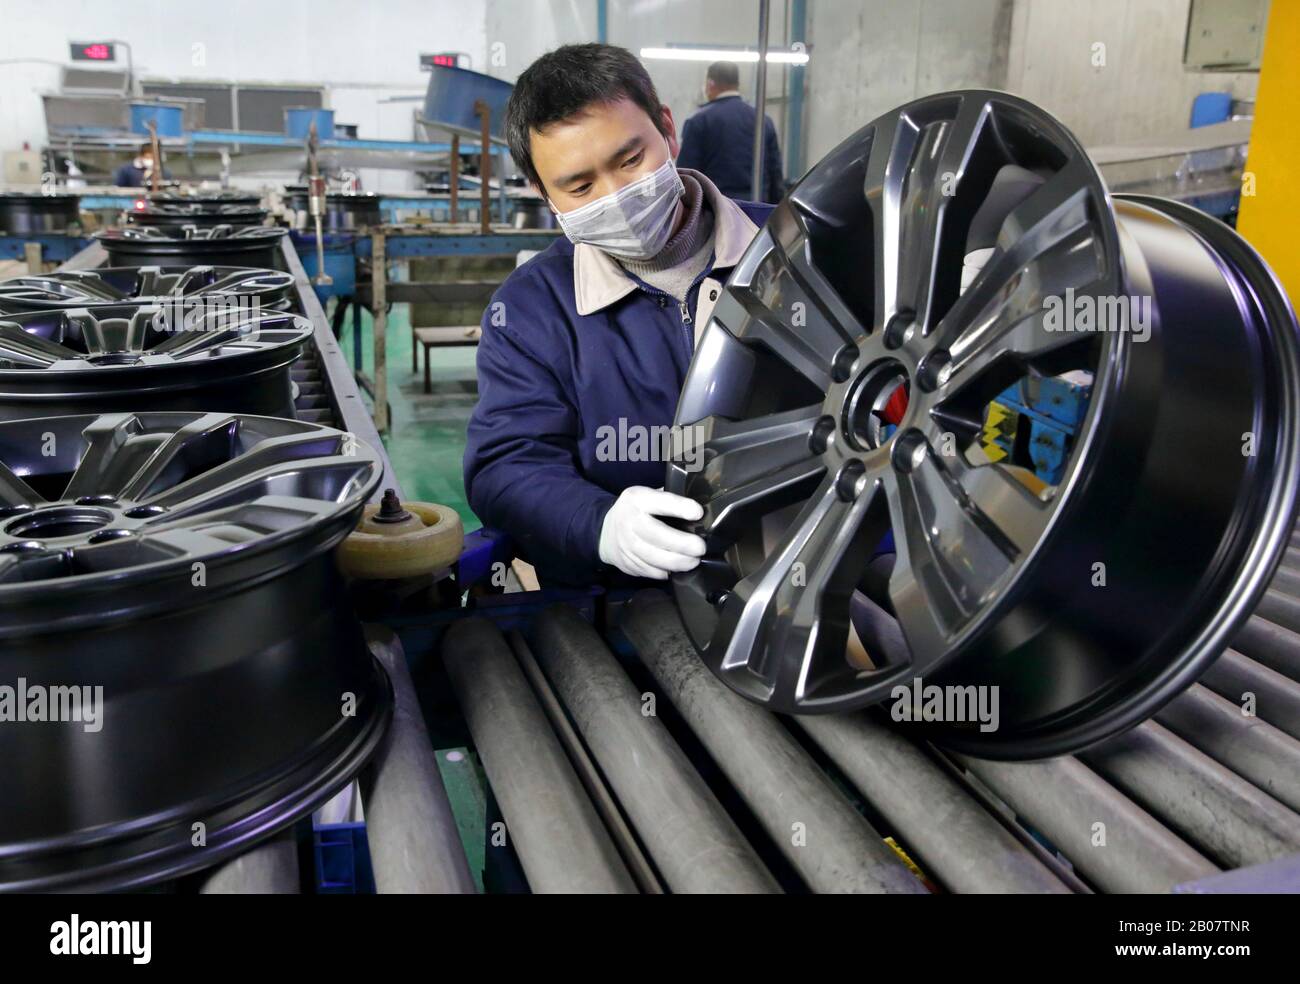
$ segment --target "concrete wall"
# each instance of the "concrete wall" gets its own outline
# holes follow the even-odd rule
[[[814,163],[848,135],[877,116],[906,101],[930,93],[965,87],[1004,87],[1012,0],[860,0],[856,2],[810,0],[809,38],[813,56],[808,69],[807,162]]]
[[[1007,88],[1040,104],[1059,117],[1087,146],[1112,145],[1186,128],[1193,98],[1202,91],[1231,91],[1237,98],[1254,98],[1259,73],[1205,73],[1184,71],[1182,57],[1190,0],[1017,0],[1012,25]],[[1105,62],[1095,65],[1099,53]]]

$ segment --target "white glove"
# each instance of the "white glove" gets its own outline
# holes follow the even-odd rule
[[[632,576],[664,580],[672,572],[683,572],[695,568],[705,552],[705,542],[700,536],[670,527],[656,516],[669,516],[691,521],[701,519],[703,507],[693,499],[641,486],[632,486],[623,491],[605,516],[600,535],[598,552],[601,560]]]

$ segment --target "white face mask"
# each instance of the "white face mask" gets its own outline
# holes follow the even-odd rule
[[[572,243],[586,243],[620,259],[645,260],[657,255],[670,237],[678,203],[686,191],[670,156],[660,168],[615,192],[568,212],[557,212],[557,220]]]

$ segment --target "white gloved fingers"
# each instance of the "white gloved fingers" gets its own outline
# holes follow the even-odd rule
[[[646,516],[643,523],[638,524],[636,532],[644,542],[659,548],[688,557],[702,557],[706,551],[705,541],[698,535],[677,529],[652,516]]]
[[[687,555],[664,549],[639,538],[633,545],[633,552],[638,561],[661,572],[660,577],[666,577],[666,572],[682,572],[694,569],[699,563],[699,557]]]
[[[652,489],[636,487],[635,504],[647,513],[658,516],[667,516],[692,521],[699,520],[703,515],[703,507],[693,499],[667,492],[661,489]]]

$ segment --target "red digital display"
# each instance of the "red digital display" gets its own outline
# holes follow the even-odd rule
[[[116,60],[115,42],[70,42],[70,56],[73,61],[87,61],[112,62]]]
[[[461,56],[457,53],[449,53],[420,54],[420,65],[423,70],[428,70],[432,67],[459,67]]]

